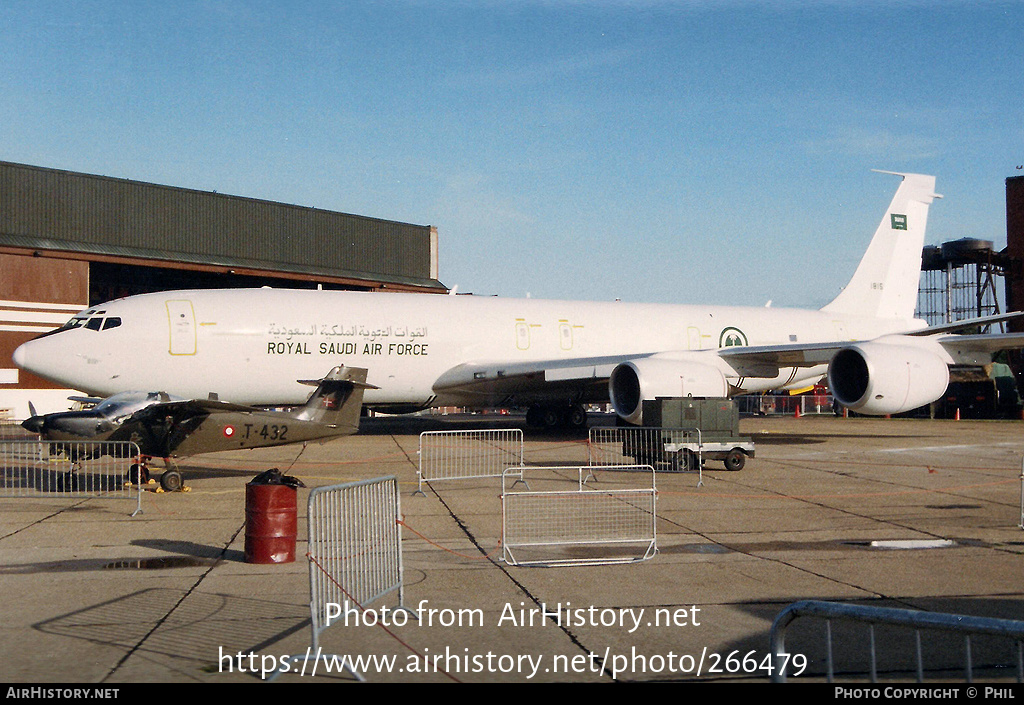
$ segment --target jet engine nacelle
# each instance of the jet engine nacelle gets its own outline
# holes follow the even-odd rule
[[[642,402],[660,397],[726,397],[729,387],[723,372],[713,366],[690,360],[651,357],[622,363],[614,368],[609,379],[610,400],[615,412],[626,421],[633,424],[642,424]]]
[[[871,415],[880,415],[901,413],[930,403],[941,397],[949,383],[949,371],[947,363],[938,352],[923,347],[879,342],[865,342],[839,350],[830,362],[828,369],[829,386],[835,398],[849,409]]]

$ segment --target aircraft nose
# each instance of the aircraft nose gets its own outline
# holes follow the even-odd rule
[[[16,348],[12,355],[12,359],[16,366],[19,368],[25,369],[27,362],[27,344],[23,344]]]
[[[22,422],[22,426],[26,429],[34,433],[41,434],[45,426],[45,418],[37,414]]]
[[[52,337],[47,336],[28,341],[17,347],[11,355],[14,364],[23,371],[37,375],[62,385],[71,386],[66,380],[68,375],[75,375],[81,368],[73,369],[73,363],[78,361],[78,356],[81,346],[72,349],[67,340],[56,336]]]

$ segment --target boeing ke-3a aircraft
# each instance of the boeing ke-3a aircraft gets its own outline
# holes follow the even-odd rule
[[[217,398],[247,405],[301,405],[309,392],[297,381],[316,377],[340,364],[369,369],[365,406],[399,413],[433,406],[528,407],[531,422],[585,425],[584,403],[608,401],[627,422],[642,424],[642,401],[659,397],[720,397],[807,386],[825,377],[837,401],[854,411],[878,415],[899,413],[937,400],[947,388],[950,364],[987,364],[996,350],[1024,346],[1024,334],[954,335],[955,326],[930,327],[914,317],[928,209],[936,195],[933,175],[895,174],[903,179],[848,286],[821,310],[750,307],[585,302],[422,294],[270,289],[185,290],[132,296],[84,310],[59,329],[21,345],[12,356],[19,367],[71,388],[102,397],[128,390],[159,389],[184,398]]]

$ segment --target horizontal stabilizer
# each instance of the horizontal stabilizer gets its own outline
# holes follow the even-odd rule
[[[364,389],[378,389],[380,388],[365,381],[367,371],[360,368],[356,368],[339,366],[335,368],[324,378],[311,380],[297,380],[298,383],[308,386],[317,386],[329,381],[341,381],[348,382],[357,387]]]
[[[931,326],[914,332],[906,333],[909,335],[924,336],[957,331],[971,328],[988,326],[992,324],[1012,320],[1024,316],[1024,312],[1009,312],[1002,314],[996,314],[988,316],[978,317],[935,326]]]
[[[103,397],[81,396],[69,396],[68,400],[73,402],[85,404],[97,404],[103,401],[105,399]]]
[[[1011,333],[1001,334],[988,334],[945,335],[938,338],[938,342],[949,352],[973,352],[994,353],[998,351],[1024,348],[1024,333]]]
[[[322,379],[314,382],[317,386],[304,405],[295,412],[295,418],[337,427],[348,427],[354,430],[358,429],[363,399],[363,394],[366,389],[377,389],[374,385],[366,384],[367,369],[352,367],[340,366],[334,368]],[[299,380],[306,385],[311,381]]]

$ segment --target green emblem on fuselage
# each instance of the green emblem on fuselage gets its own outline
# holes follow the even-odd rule
[[[748,346],[748,341],[746,335],[736,327],[725,327],[720,334],[719,344],[719,348],[741,346]]]

